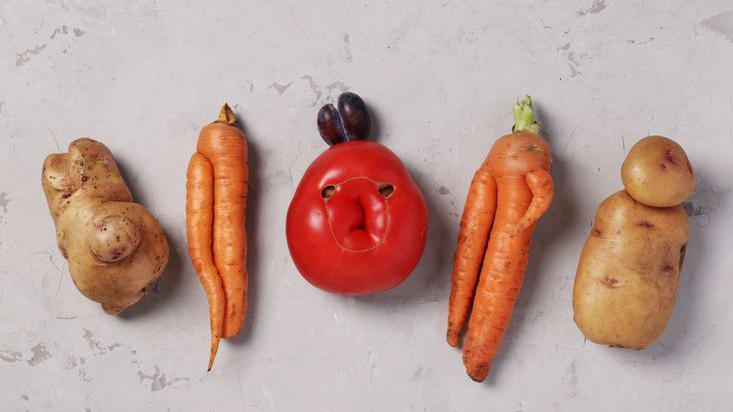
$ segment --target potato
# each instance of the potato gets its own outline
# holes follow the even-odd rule
[[[101,304],[104,311],[110,314],[116,314],[140,300],[145,294],[149,285],[160,276],[168,260],[168,243],[156,219],[142,206],[132,202],[132,196],[120,173],[109,149],[102,144],[90,139],[78,139],[69,145],[68,153],[49,155],[43,164],[42,184],[56,229],[58,246],[63,255],[69,262],[69,270],[75,285],[88,298]]]
[[[576,274],[573,297],[574,318],[577,325],[588,339],[596,343],[638,349],[642,349],[653,343],[662,335],[673,309],[685,249],[689,234],[688,218],[681,205],[665,208],[650,207],[638,202],[625,191],[619,191],[602,202],[598,209],[592,230],[583,248]]]
[[[695,173],[682,147],[672,140],[661,136],[648,136],[635,144],[629,152],[622,166],[621,176],[624,187],[636,200],[650,206],[661,207],[668,207],[678,205],[692,195],[695,185]]]

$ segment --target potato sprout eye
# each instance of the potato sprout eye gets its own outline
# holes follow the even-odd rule
[[[330,198],[334,195],[336,191],[336,187],[333,185],[326,185],[321,191],[321,196],[324,200],[328,200]]]
[[[395,190],[394,185],[393,185],[389,183],[380,183],[376,186],[378,191],[383,197],[388,198],[393,194]]]

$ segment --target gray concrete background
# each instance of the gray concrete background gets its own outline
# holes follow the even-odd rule
[[[731,164],[733,157],[733,3],[729,1],[452,1],[410,2],[184,1],[0,0],[0,393],[2,410],[481,410],[533,411],[554,410],[729,410],[733,401],[733,337]],[[428,245],[419,268],[404,284],[387,293],[356,299],[325,294],[305,283],[289,259],[284,234],[285,212],[294,189],[309,162],[325,148],[314,125],[317,108],[344,90],[354,90],[364,97],[377,119],[379,138],[402,158],[425,193],[432,214]],[[619,168],[626,152],[635,141],[653,132],[681,142],[699,173],[698,189],[690,204],[692,234],[674,313],[663,339],[645,351],[615,350],[585,342],[572,320],[571,296],[577,258],[599,201],[620,188]],[[539,225],[523,290],[508,334],[487,384],[475,384],[465,376],[460,354],[443,343],[449,281],[456,231],[470,179],[495,139],[510,128],[512,99],[530,92],[555,153],[556,201]],[[76,291],[60,254],[39,181],[42,159],[83,135],[104,141],[113,151],[136,198],[159,216],[172,248],[169,266],[154,293],[120,317],[110,317]],[[205,373],[209,337],[205,297],[187,259],[184,235],[184,171],[200,127],[213,119],[224,101],[231,103],[246,127],[251,149],[251,312],[242,338],[222,344],[214,373]]]

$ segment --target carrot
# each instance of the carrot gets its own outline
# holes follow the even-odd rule
[[[199,136],[196,153],[192,157],[187,174],[187,226],[189,255],[206,293],[209,303],[212,340],[209,370],[212,366],[220,338],[232,338],[240,332],[247,309],[247,288],[245,219],[248,177],[247,148],[244,134],[235,124],[237,119],[226,103],[221,109],[218,120],[204,127]]]
[[[186,195],[186,222],[189,256],[207,295],[210,312],[210,325],[212,338],[211,351],[208,370],[211,370],[222,333],[225,300],[221,279],[214,263],[212,247],[213,209],[213,173],[211,163],[204,156],[197,152],[191,158],[187,172]]]
[[[459,337],[469,313],[477,281],[487,244],[496,206],[496,183],[493,177],[485,170],[481,169],[475,175],[471,185],[461,221],[459,234],[458,247],[455,256],[451,291],[449,302],[450,309],[448,323],[447,340],[450,346],[457,347]]]
[[[477,174],[484,179],[493,179],[495,185],[477,184],[476,177],[470,189],[459,232],[452,281],[447,340],[452,347],[458,344],[458,336],[463,328],[472,296],[473,300],[463,352],[463,361],[468,375],[475,381],[483,381],[488,375],[491,363],[500,346],[514,310],[515,302],[521,288],[528,259],[531,236],[536,222],[549,208],[553,195],[553,182],[549,172],[551,161],[550,145],[539,134],[539,126],[534,120],[531,99],[528,95],[522,103],[518,101],[514,108],[515,122],[513,133],[497,140]],[[478,286],[474,285],[480,267]]]

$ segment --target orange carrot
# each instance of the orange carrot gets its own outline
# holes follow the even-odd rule
[[[222,333],[225,299],[221,279],[214,263],[212,245],[213,209],[213,173],[211,164],[204,156],[197,152],[191,158],[187,172],[186,195],[186,222],[189,256],[207,295],[210,311],[210,325],[212,338],[211,351],[208,370],[212,367]]]
[[[228,105],[223,105],[218,120],[204,127],[200,134],[197,145],[197,152],[192,158],[187,178],[187,229],[189,233],[189,253],[209,300],[212,336],[212,351],[209,368],[213,362],[220,337],[231,338],[237,335],[241,330],[247,307],[246,235],[245,220],[248,174],[246,141],[243,132],[235,126],[236,118]]]
[[[551,147],[539,134],[539,125],[535,123],[531,100],[529,96],[522,102],[518,101],[514,108],[515,124],[512,134],[502,137],[495,143],[477,175],[495,181],[495,185],[477,185],[475,178],[469,193],[458,237],[458,247],[455,258],[449,311],[448,342],[454,347],[458,342],[458,336],[463,327],[473,296],[473,305],[468,323],[463,359],[468,374],[474,381],[483,381],[488,375],[491,363],[502,341],[512,315],[516,299],[521,288],[527,263],[531,237],[536,222],[549,208],[553,195],[553,183],[549,173],[551,158]],[[481,268],[478,285],[474,286],[479,267]],[[478,256],[484,252],[483,260]]]
[[[455,255],[451,292],[449,300],[449,313],[447,339],[449,345],[454,347],[458,345],[459,337],[469,313],[477,281],[487,244],[496,206],[496,183],[493,177],[485,170],[481,169],[475,175],[471,185],[461,221],[458,242],[458,248]]]

